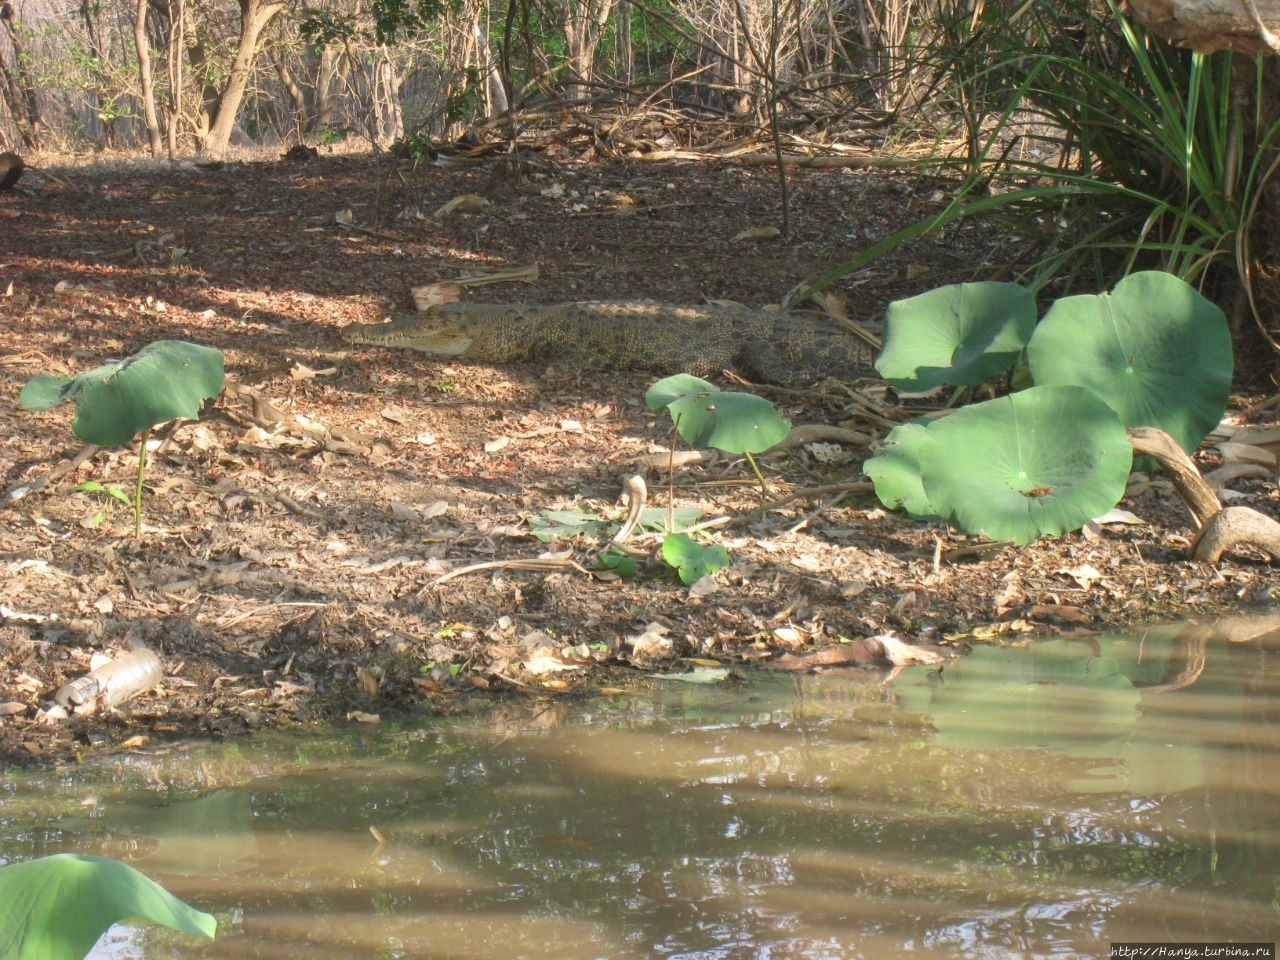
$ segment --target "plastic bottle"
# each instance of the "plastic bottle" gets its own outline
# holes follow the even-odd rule
[[[157,653],[144,646],[140,646],[114,660],[108,662],[60,687],[54,694],[55,702],[64,707],[82,704],[99,697],[107,708],[114,707],[158,685],[163,677],[163,668]]]

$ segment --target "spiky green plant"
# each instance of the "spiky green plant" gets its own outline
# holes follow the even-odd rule
[[[904,243],[941,226],[969,217],[998,217],[1013,240],[1005,251],[1016,265],[1012,275],[1037,290],[1048,285],[1060,294],[1081,286],[1098,288],[1135,269],[1159,268],[1198,284],[1215,265],[1232,268],[1248,283],[1248,235],[1259,191],[1275,169],[1267,154],[1280,133],[1280,124],[1265,126],[1254,108],[1262,64],[1225,53],[1206,55],[1177,50],[1121,15],[1113,0],[1104,8],[1081,0],[1071,3],[1026,3],[954,41],[938,69],[957,82],[956,110],[969,117],[970,146],[961,162],[966,175],[952,202],[939,214],[906,227],[820,278],[810,288],[818,291]]]

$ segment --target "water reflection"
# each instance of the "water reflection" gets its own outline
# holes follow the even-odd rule
[[[8,860],[70,849],[124,858],[220,919],[219,940],[200,944],[160,931],[116,930],[100,957],[696,958],[1067,957],[1105,955],[1108,941],[1274,940],[1280,927],[1279,619],[1150,629],[1137,634],[979,650],[942,670],[908,670],[887,687],[859,673],[800,679],[764,676],[745,689],[662,685],[638,695],[578,705],[507,707],[481,720],[186,751],[122,760],[71,775],[6,784],[0,823],[0,854]]]

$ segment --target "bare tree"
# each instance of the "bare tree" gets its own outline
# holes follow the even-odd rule
[[[202,152],[211,158],[220,159],[225,156],[235,124],[237,114],[257,56],[259,43],[265,29],[275,17],[285,9],[288,0],[239,0],[240,14],[240,30],[236,53],[227,76],[213,106],[210,125],[201,145]]]
[[[393,141],[404,133],[403,114],[398,91],[399,87],[394,66],[390,57],[384,49],[378,59],[371,78],[371,101],[375,122],[375,137],[379,142],[386,143]]]
[[[137,57],[145,124],[151,155],[158,158],[163,150],[160,127],[156,108],[149,40],[147,34],[147,18],[148,0],[135,0],[136,13],[134,35],[134,40]]]
[[[25,146],[32,149],[38,149],[40,145],[42,119],[34,81],[29,70],[29,60],[26,54],[24,40],[13,5],[5,0],[0,0],[0,22],[3,26],[10,50],[9,58],[0,51],[0,79],[3,83],[3,92],[7,106]]]
[[[287,0],[25,0],[24,25],[15,24],[19,0],[0,0],[0,121],[8,138],[32,144],[55,115],[46,135],[67,139],[102,128],[122,146],[143,142],[156,154],[165,142],[171,157],[192,141],[211,158],[224,156],[250,90],[256,111],[284,136],[302,138],[321,130],[361,130],[376,141],[398,136],[406,127],[436,135],[458,134],[482,114],[505,116],[505,134],[517,137],[524,107],[562,94],[579,103],[601,90],[629,98],[639,82],[654,81],[653,97],[673,90],[680,105],[687,90],[713,91],[705,105],[733,109],[743,124],[785,121],[794,105],[826,102],[841,112],[853,103],[890,102],[902,91],[895,75],[930,28],[928,17],[961,10],[982,0],[672,0],[673,7],[629,0],[306,0],[306,17],[289,17]],[[71,2],[79,17],[67,17],[51,5]]]
[[[295,76],[287,59],[287,52],[281,44],[273,52],[272,61],[277,77],[289,100],[292,114],[292,135],[300,142],[309,131],[313,120],[308,105],[306,93]]]
[[[635,51],[633,29],[633,16],[635,8],[631,0],[620,0],[615,24],[617,43],[617,79],[628,93],[635,82]]]
[[[187,49],[186,40],[188,13],[184,0],[168,0],[169,19],[167,69],[168,75],[168,89],[166,135],[168,156],[173,161],[177,156],[177,141],[179,129],[182,120],[183,76],[184,55]]]
[[[509,108],[509,99],[496,61],[491,52],[486,27],[482,24],[483,12],[480,4],[473,2],[472,29],[475,45],[475,59],[484,81],[486,113],[490,116],[506,112]]]
[[[753,116],[757,122],[764,122],[770,113],[768,88],[774,79],[784,84],[796,73],[800,57],[800,24],[809,24],[817,19],[822,0],[788,0],[784,9],[771,0],[732,0],[728,4],[706,0],[676,0],[676,8],[698,33],[704,56],[717,53],[711,64],[723,92],[737,113]]]
[[[299,34],[298,25],[292,18],[282,17],[275,22],[280,26],[272,42],[271,65],[289,106],[292,116],[291,135],[300,141],[307,136],[332,128],[336,116],[335,80],[336,66],[342,55],[341,48],[335,43],[316,44],[304,41]]]
[[[598,46],[605,33],[615,0],[564,0],[563,21],[568,66],[573,78],[566,86],[566,95],[570,101],[576,101],[582,96],[585,88],[595,81],[595,57]]]

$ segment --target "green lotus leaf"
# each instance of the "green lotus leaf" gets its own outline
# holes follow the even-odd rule
[[[970,406],[930,425],[927,442],[920,445],[919,456],[925,494],[936,509],[964,531],[1025,543],[1042,534],[1060,534],[1074,530],[1114,506],[1122,497],[1132,461],[1132,450],[1116,412],[1089,390],[1078,386],[1035,387],[1014,395]]]
[[[698,507],[646,507],[641,512],[638,524],[639,529],[663,533],[685,530],[697,523],[702,517],[702,509]]]
[[[960,386],[978,385],[1008,370],[1025,347],[1035,325],[1036,307],[1033,293],[1014,283],[982,282],[950,285],[890,304],[886,313],[884,346],[875,363],[877,371],[897,389],[914,392],[928,390],[945,383]]]
[[[601,566],[616,573],[621,577],[629,579],[635,577],[638,571],[638,565],[635,558],[614,549],[610,549],[600,554],[598,559]]]
[[[134,918],[146,919],[192,935],[214,938],[217,920],[189,906],[128,865],[117,861],[82,855],[60,854],[0,868],[0,956],[8,960],[78,960],[89,952],[103,932],[117,922]]]
[[[927,442],[929,421],[917,420],[896,426],[885,438],[877,455],[864,463],[863,470],[872,481],[879,501],[889,509],[900,509],[917,520],[933,520],[939,518],[939,512],[934,508],[925,492],[921,476],[920,455],[921,446]]]
[[[1057,300],[1039,324],[1027,348],[1032,377],[1037,385],[1076,384],[1087,387],[1113,407],[1125,426],[1154,426],[1165,430],[1189,453],[1219,422],[1226,408],[1233,367],[1230,333],[1223,312],[1177,276],[1149,270],[1125,277],[1110,294],[1073,296]]]
[[[768,400],[751,394],[723,391],[708,392],[699,390],[672,401],[666,406],[681,437],[693,447],[710,447],[734,454],[752,453],[767,450],[786,437],[791,425]]]
[[[692,446],[710,447],[734,454],[754,453],[769,449],[788,435],[791,426],[770,402],[758,396],[721,390],[709,382],[688,374],[677,374],[658,381],[646,392],[645,402],[654,413],[666,409],[671,416],[681,437]]]
[[[658,413],[667,408],[669,404],[687,395],[703,391],[710,393],[721,392],[719,388],[707,381],[693,375],[681,373],[667,377],[653,384],[646,393],[645,402],[651,411]]]
[[[705,575],[712,573],[729,565],[732,559],[726,549],[718,545],[700,543],[687,534],[675,533],[665,536],[661,553],[665,561],[677,570],[681,581],[686,584],[692,584]]]
[[[42,412],[68,399],[77,399],[86,386],[108,377],[119,369],[120,363],[110,363],[72,377],[68,375],[38,375],[28,382],[19,393],[19,402],[24,408],[37,412]]]
[[[18,398],[25,408],[41,411],[65,400],[75,401],[77,413],[71,429],[82,440],[105,447],[120,445],[153,426],[178,418],[197,419],[203,400],[219,395],[224,383],[223,352],[188,342],[168,340],[151,343],[120,363],[108,364],[72,377],[37,376],[24,387]]]
[[[572,539],[579,536],[590,538],[601,536],[608,524],[598,513],[576,510],[543,510],[536,515],[529,517],[527,521],[532,536],[541,542],[550,542],[557,539]]]

